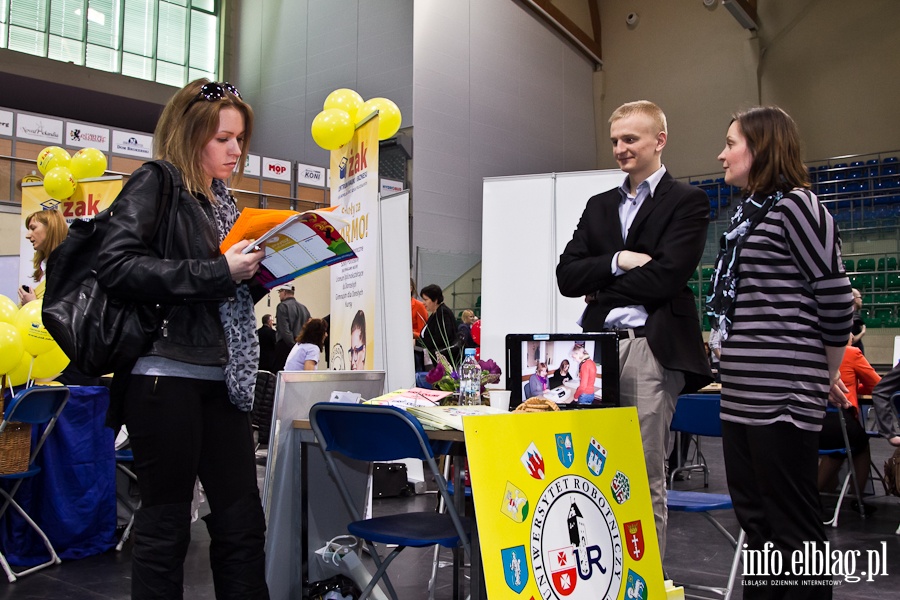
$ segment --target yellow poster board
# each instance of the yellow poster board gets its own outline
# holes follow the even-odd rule
[[[464,421],[467,452],[488,596],[492,598],[521,598],[525,600],[634,600],[666,597],[636,408],[608,409],[466,417]]]
[[[335,213],[349,223],[339,232],[358,257],[331,267],[330,329],[327,343],[331,344],[330,365],[331,370],[361,370],[380,369],[382,364],[376,352],[381,346],[376,338],[377,298],[378,231],[380,226],[378,218],[378,176],[379,152],[378,129],[378,115],[357,127],[351,141],[330,153],[330,198],[332,206],[338,206]]]

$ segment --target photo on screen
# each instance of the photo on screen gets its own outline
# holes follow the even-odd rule
[[[616,335],[610,332],[575,334],[511,334],[506,337],[506,386],[511,392],[511,408],[531,397],[538,397],[556,402],[561,409],[619,406],[618,340]]]

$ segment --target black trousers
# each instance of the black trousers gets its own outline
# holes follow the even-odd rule
[[[791,571],[794,551],[804,551],[804,543],[823,552],[826,539],[821,517],[821,508],[816,482],[818,462],[818,433],[801,430],[788,423],[757,426],[749,426],[722,421],[723,445],[727,482],[737,518],[747,535],[747,551],[761,551],[769,541],[781,556],[782,573]],[[744,577],[743,597],[747,600],[764,598],[827,599],[832,598],[832,587],[822,582],[831,578],[820,576],[789,576],[755,577],[749,572]],[[746,559],[743,568],[748,569]],[[770,559],[767,565],[774,566]]]
[[[125,403],[125,422],[128,428],[135,460],[134,466],[144,506],[191,502],[195,479],[199,476],[212,511],[227,508],[250,493],[258,493],[254,447],[249,413],[240,412],[229,402],[225,382],[176,378],[132,375],[129,383]]]

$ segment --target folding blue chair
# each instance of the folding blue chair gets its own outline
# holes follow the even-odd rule
[[[61,387],[30,387],[19,392],[7,403],[0,429],[0,434],[12,423],[47,424],[30,454],[27,471],[0,475],[0,480],[15,481],[9,492],[0,487],[0,494],[5,499],[0,511],[0,521],[5,515],[9,507],[14,508],[24,520],[40,537],[50,555],[50,559],[46,562],[20,571],[13,571],[5,557],[0,551],[0,561],[10,583],[15,582],[18,578],[61,562],[55,550],[44,532],[17,502],[14,498],[23,481],[35,477],[42,469],[34,463],[47,438],[53,430],[57,421],[69,398],[69,388]]]
[[[689,462],[682,462],[679,450],[679,466],[669,473],[669,486],[671,490],[677,473],[689,473],[699,471],[704,474],[704,487],[709,487],[709,470],[701,448],[701,436],[714,437],[721,437],[721,425],[718,412],[719,402],[719,396],[714,394],[686,394],[678,398],[670,429],[676,433],[676,449],[680,450],[681,446],[680,436],[685,435],[691,436],[691,441],[694,446],[694,453],[689,458]]]
[[[379,580],[384,581],[390,595],[394,600],[398,598],[385,570],[405,547],[428,547],[437,544],[454,550],[462,546],[467,558],[471,560],[470,534],[472,525],[470,520],[459,516],[447,488],[446,482],[435,460],[433,450],[418,419],[396,407],[335,403],[317,403],[309,410],[311,426],[324,453],[327,466],[354,521],[348,524],[348,531],[364,541],[378,570],[360,596],[361,600],[367,599]],[[336,464],[333,451],[359,461],[387,461],[409,458],[419,459],[428,464],[447,512],[442,514],[431,511],[407,513],[363,519]],[[385,557],[381,557],[374,546],[375,542],[397,547]]]
[[[676,582],[687,589],[693,589],[717,594],[728,600],[732,593],[741,559],[741,553],[746,534],[741,530],[737,539],[709,513],[720,510],[733,510],[733,505],[729,495],[699,492],[681,491],[669,489],[667,496],[667,506],[669,511],[695,513],[701,514],[721,533],[725,536],[734,549],[734,553],[726,586],[720,587],[682,582]],[[690,394],[680,396],[677,402],[671,429],[698,436],[721,437],[720,396],[713,394]],[[706,487],[708,487],[708,468],[700,452],[698,439],[697,451],[702,461],[687,468],[704,470]]]

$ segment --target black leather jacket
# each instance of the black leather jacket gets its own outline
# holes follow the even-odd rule
[[[160,205],[162,179],[155,167],[145,165],[135,171],[113,204],[109,230],[98,256],[97,279],[110,295],[138,303],[145,329],[157,329],[158,335],[142,355],[154,355],[199,365],[221,365],[227,362],[228,354],[225,337],[218,310],[218,303],[234,296],[236,288],[225,259],[219,251],[213,209],[206,198],[197,199],[183,189],[179,198],[173,242],[169,257],[162,259],[169,219],[168,208],[154,240],[153,230]]]

